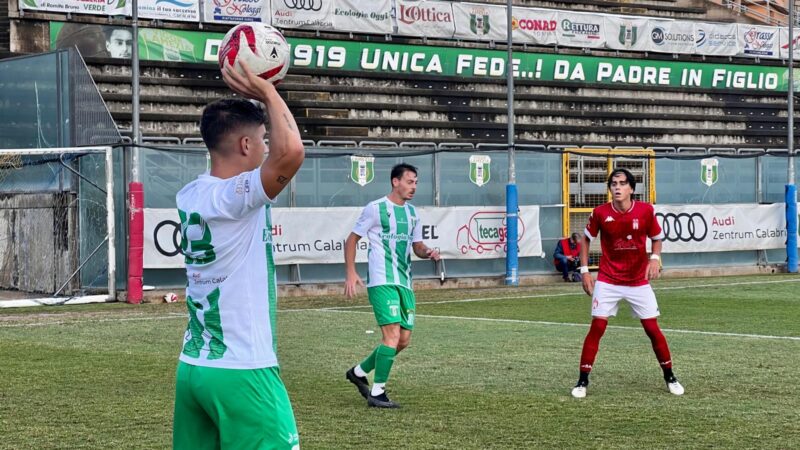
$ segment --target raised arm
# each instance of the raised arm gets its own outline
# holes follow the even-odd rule
[[[247,98],[258,100],[264,104],[269,118],[269,153],[261,168],[261,180],[265,193],[271,198],[275,198],[285,187],[298,171],[304,160],[304,149],[298,128],[294,118],[288,107],[275,88],[273,84],[254,75],[244,63],[240,62],[247,76],[240,74],[229,65],[225,66],[222,72],[225,81],[232,90]]]

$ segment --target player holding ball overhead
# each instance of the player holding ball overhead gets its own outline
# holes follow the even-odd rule
[[[192,450],[210,448],[264,448],[294,450],[299,448],[299,438],[291,404],[280,375],[277,357],[276,326],[277,286],[271,236],[271,205],[300,168],[304,158],[304,149],[295,119],[273,85],[274,79],[266,80],[249,71],[247,62],[239,61],[239,72],[225,59],[222,71],[224,82],[242,97],[262,102],[267,112],[248,99],[226,99],[206,105],[200,123],[201,134],[210,154],[210,170],[188,184],[177,194],[176,201],[181,221],[181,245],[185,260],[187,279],[186,297],[189,319],[177,370],[174,415],[173,448]],[[264,142],[269,127],[269,150]]]
[[[683,395],[684,389],[673,373],[669,346],[656,320],[660,314],[655,295],[648,281],[658,277],[660,273],[660,256],[664,235],[657,221],[651,204],[631,199],[637,185],[634,176],[626,169],[617,168],[608,176],[607,185],[612,195],[612,201],[596,207],[589,218],[580,251],[580,270],[584,291],[592,297],[592,322],[581,352],[579,379],[571,394],[576,398],[585,398],[589,379],[599,346],[599,342],[607,327],[608,317],[616,315],[619,302],[623,299],[627,301],[650,339],[669,391],[675,395]],[[590,241],[596,238],[601,235],[602,254],[596,284],[589,272],[588,267]],[[649,258],[646,249],[646,239],[652,240],[652,251]]]

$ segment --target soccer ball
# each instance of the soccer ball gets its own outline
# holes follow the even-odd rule
[[[239,61],[244,61],[252,72],[261,78],[276,84],[282,80],[288,71],[290,60],[290,50],[289,45],[283,35],[277,30],[271,26],[260,22],[253,22],[240,24],[229,30],[223,38],[218,56],[220,70],[227,63],[231,64],[239,73],[243,73]]]
[[[170,292],[170,293],[165,294],[163,298],[166,303],[173,303],[178,301],[178,296],[174,293]]]

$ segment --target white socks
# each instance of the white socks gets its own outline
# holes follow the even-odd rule
[[[372,387],[371,394],[373,397],[378,396],[384,393],[385,389],[384,390],[385,383],[374,383]]]
[[[360,364],[355,366],[354,371],[355,375],[359,377],[366,377],[367,375],[367,373],[361,368]]]

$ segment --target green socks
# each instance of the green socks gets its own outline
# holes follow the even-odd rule
[[[396,349],[381,344],[376,349],[371,356],[374,355],[374,366],[375,368],[374,383],[386,383],[396,354]],[[367,369],[362,362],[362,369],[367,370]],[[370,360],[369,356],[366,360]]]
[[[359,364],[362,370],[367,373],[371,372],[375,369],[376,361],[377,354],[380,347],[376,347],[370,355]]]

